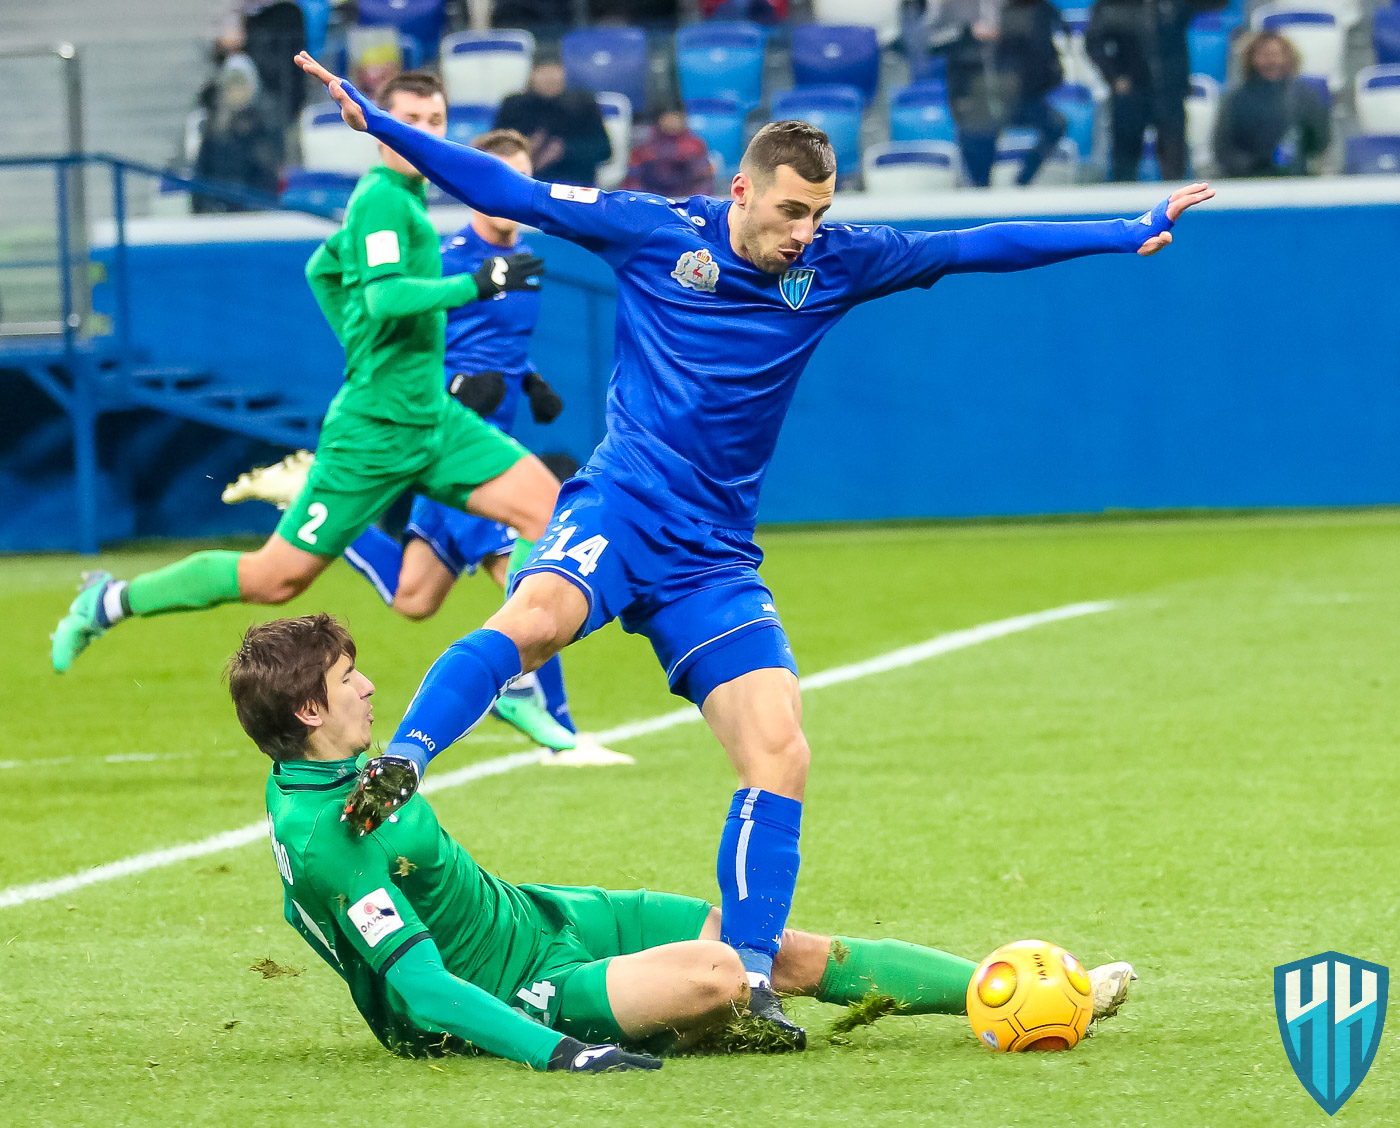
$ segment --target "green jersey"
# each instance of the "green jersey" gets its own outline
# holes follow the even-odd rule
[[[345,383],[329,407],[328,424],[342,412],[402,424],[434,425],[449,403],[444,383],[445,309],[476,299],[477,288],[470,274],[443,280],[438,236],[426,209],[426,182],[377,165],[360,179],[349,201],[343,226],[313,255],[306,268],[307,280],[346,353]],[[393,278],[410,284],[398,286],[391,316],[370,297],[369,288]]]
[[[371,836],[355,837],[341,820],[342,808],[355,783],[361,758],[330,762],[296,761],[275,764],[265,791],[272,847],[284,887],[284,914],[288,922],[347,983],[356,1005],[381,1042],[396,1053],[417,1054],[443,1038],[415,1025],[404,1002],[385,982],[385,974],[414,944],[433,938],[447,970],[503,1001],[510,1003],[566,927],[549,890],[516,886],[488,874],[440,826],[428,802],[416,795]]]

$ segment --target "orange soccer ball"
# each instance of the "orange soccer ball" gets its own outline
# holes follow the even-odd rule
[[[987,956],[975,970],[967,992],[966,1009],[973,1030],[984,1044],[997,1052],[1017,1052],[1031,1050],[1067,1050],[1080,1042],[1093,1015],[1093,993],[1088,974],[1082,964],[1065,949],[1041,940],[1022,940],[1003,946]]]

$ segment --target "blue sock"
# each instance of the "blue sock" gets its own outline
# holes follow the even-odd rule
[[[385,753],[413,759],[421,777],[430,759],[470,732],[486,715],[508,681],[521,674],[521,660],[517,646],[506,634],[481,628],[451,645],[428,670]]]
[[[546,706],[551,715],[565,728],[572,733],[577,731],[569,707],[560,657],[556,655],[537,670],[538,682],[545,699]]]
[[[369,581],[386,604],[392,604],[396,594],[403,555],[402,545],[385,531],[376,526],[370,526],[345,549],[344,556],[348,564]]]
[[[721,893],[721,938],[736,949],[747,972],[770,979],[773,959],[778,952],[793,897],[800,859],[799,844],[802,803],[758,788],[744,788],[735,793],[721,839],[717,863],[717,878]]]

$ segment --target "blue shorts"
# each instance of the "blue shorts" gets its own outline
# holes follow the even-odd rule
[[[405,530],[407,537],[423,540],[455,578],[465,571],[471,575],[484,558],[509,554],[515,545],[516,533],[506,526],[477,515],[469,514],[421,496],[415,496],[409,521]]]
[[[589,614],[577,637],[582,638],[617,617],[626,631],[644,635],[651,643],[673,693],[700,705],[715,687],[753,670],[777,667],[798,671],[771,593],[756,572],[763,554],[746,531],[723,528],[657,510],[627,493],[600,474],[585,468],[564,484],[550,526],[516,576],[511,589],[529,574],[555,572],[577,586],[588,597]]]

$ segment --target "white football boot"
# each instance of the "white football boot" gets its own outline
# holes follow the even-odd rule
[[[315,460],[314,453],[303,449],[288,455],[279,462],[242,473],[235,482],[229,484],[222,493],[222,503],[233,504],[249,500],[261,500],[269,502],[285,511],[304,486]]]
[[[608,748],[600,744],[590,733],[577,733],[575,746],[570,749],[558,751],[545,751],[541,758],[541,763],[560,767],[611,766],[630,765],[635,763],[634,757]]]
[[[1090,969],[1088,973],[1093,993],[1094,1004],[1093,1023],[1114,1017],[1126,1000],[1131,982],[1138,978],[1131,964],[1126,962],[1114,962]]]

